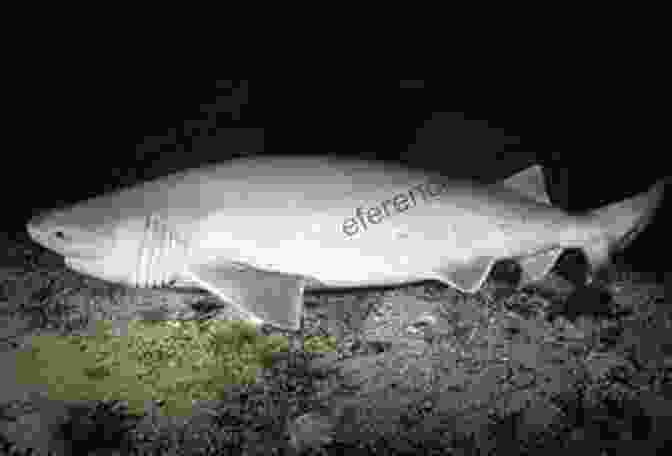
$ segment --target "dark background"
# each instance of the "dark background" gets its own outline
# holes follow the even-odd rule
[[[343,78],[268,77],[245,80],[171,76],[166,72],[156,75],[63,75],[28,82],[19,92],[24,102],[14,115],[16,127],[7,133],[2,180],[5,208],[4,227],[7,234],[22,235],[24,222],[36,212],[179,170],[248,153],[337,153],[404,162],[439,170],[449,175],[493,181],[538,161],[546,166],[552,201],[568,210],[584,210],[622,199],[646,188],[667,173],[664,149],[654,132],[663,130],[662,122],[646,112],[646,97],[616,93],[610,84],[586,78],[577,84],[546,83],[540,78],[512,86],[493,79],[467,86],[448,79],[407,80],[357,77]],[[631,259],[649,264],[667,244],[665,227],[659,216],[654,227],[633,245],[640,255]]]

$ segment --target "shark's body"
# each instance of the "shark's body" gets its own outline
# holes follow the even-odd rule
[[[32,239],[63,255],[69,267],[107,280],[139,286],[201,286],[245,312],[250,320],[295,329],[299,326],[304,289],[390,285],[433,279],[471,293],[480,288],[495,261],[506,258],[519,260],[526,281],[539,279],[549,271],[565,248],[582,248],[595,268],[607,260],[611,247],[627,238],[631,240],[648,222],[662,198],[663,181],[647,192],[580,216],[570,215],[548,203],[540,167],[534,166],[502,182],[486,186],[388,163],[327,157],[248,157],[168,176],[35,217],[27,226]]]

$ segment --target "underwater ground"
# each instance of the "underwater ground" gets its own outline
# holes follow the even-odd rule
[[[672,436],[672,310],[661,279],[614,264],[589,288],[577,287],[568,273],[554,272],[544,281],[516,292],[508,285],[511,273],[504,264],[493,273],[482,293],[470,297],[432,282],[391,289],[307,294],[303,330],[298,334],[226,323],[237,315],[207,294],[200,291],[134,290],[68,272],[57,258],[24,238],[0,239],[5,256],[0,259],[0,354],[3,358],[0,394],[0,450],[8,454],[110,455],[115,454],[344,454],[539,454],[655,454]],[[106,333],[98,323],[111,322]]]

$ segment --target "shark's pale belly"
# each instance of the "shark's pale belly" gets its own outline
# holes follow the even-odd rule
[[[327,251],[315,250],[309,259],[298,255],[287,254],[283,258],[272,255],[266,256],[248,257],[235,261],[262,270],[279,272],[284,274],[301,276],[308,279],[308,288],[338,288],[398,284],[431,278],[431,275],[423,272],[431,270],[431,264],[413,263],[413,259],[404,255],[381,257],[369,257],[362,255],[348,256],[343,252],[336,254]]]

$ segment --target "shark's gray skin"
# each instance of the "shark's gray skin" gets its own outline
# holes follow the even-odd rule
[[[250,157],[175,174],[33,217],[26,227],[33,240],[64,256],[68,267],[96,277],[135,286],[199,286],[240,309],[249,320],[295,330],[299,327],[305,289],[391,285],[434,279],[469,293],[480,289],[496,260],[516,259],[523,270],[523,283],[543,278],[566,248],[582,248],[594,269],[606,262],[614,245],[622,247],[646,226],[662,199],[664,180],[654,184],[649,191],[582,215],[570,215],[550,204],[544,188],[542,170],[536,165],[492,186],[448,179],[439,174],[381,162],[328,157]]]

